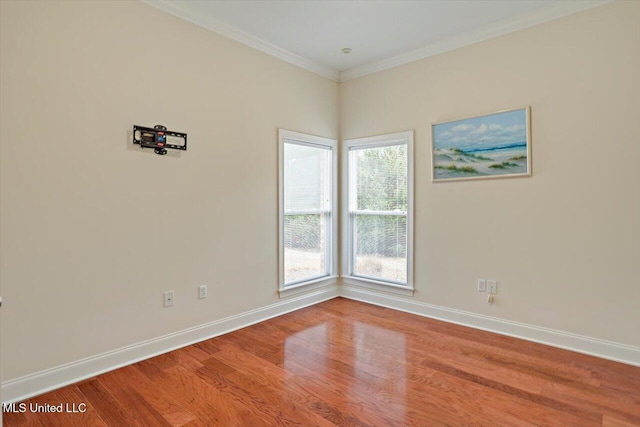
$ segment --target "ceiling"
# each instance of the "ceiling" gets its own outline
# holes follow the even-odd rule
[[[424,0],[420,1],[324,0],[143,0],[148,4],[334,80],[342,81],[440,53],[603,4],[608,0]],[[343,54],[342,48],[351,48],[351,53]]]

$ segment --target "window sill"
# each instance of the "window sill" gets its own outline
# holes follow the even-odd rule
[[[406,296],[413,296],[414,290],[412,287],[394,284],[360,277],[350,276],[342,276],[343,282],[347,284],[361,287]]]
[[[290,286],[286,287],[281,287],[279,290],[279,294],[280,298],[282,298],[298,294],[326,286],[331,284],[335,284],[338,276],[334,275],[332,276],[325,276],[315,279]]]

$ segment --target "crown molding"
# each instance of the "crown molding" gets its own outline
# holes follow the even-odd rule
[[[351,68],[341,72],[288,51],[266,41],[240,30],[213,17],[199,15],[184,8],[181,3],[169,0],[140,0],[144,3],[238,42],[334,81],[343,82],[433,56],[543,23],[570,15],[605,4],[610,3],[617,0],[583,0],[557,1],[551,6],[535,12],[523,14],[518,17],[506,19],[470,32],[463,33],[450,38],[443,39],[414,50],[382,60]]]
[[[181,7],[181,3],[164,0],[141,0],[142,2],[165,12],[212,31],[253,48],[257,50],[307,70],[334,81],[339,81],[340,73],[332,68],[324,66],[308,59],[288,51],[261,39],[236,28],[212,17],[206,17],[196,14]]]
[[[430,57],[442,53],[497,37],[556,19],[567,16],[614,1],[615,0],[593,0],[575,1],[563,1],[555,2],[552,6],[536,12],[524,14],[516,18],[506,19],[473,31],[466,32],[456,36],[438,41],[422,47],[393,57],[345,70],[340,73],[339,81],[342,82]]]

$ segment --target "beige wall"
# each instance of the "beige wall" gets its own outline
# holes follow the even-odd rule
[[[137,2],[0,2],[0,185],[0,284],[5,303],[2,314],[2,380],[7,380],[277,302],[277,127],[331,137],[349,138],[416,129],[416,300],[632,345],[640,345],[640,145],[638,126],[640,115],[640,3],[620,2],[418,62],[351,81],[339,85]],[[532,178],[436,184],[429,183],[429,123],[521,105],[532,106],[534,174]],[[158,124],[189,133],[189,151],[160,157],[130,145],[132,124]],[[474,289],[477,277],[499,280],[498,301],[490,307]],[[162,291],[176,291],[176,307],[162,309]],[[209,299],[196,299],[199,284],[209,285]]]
[[[1,224],[2,344],[2,378],[6,380],[277,302],[277,131],[278,127],[337,138],[337,84],[138,2],[15,2],[2,0],[1,5]],[[162,157],[130,144],[132,124],[152,126],[159,123],[189,134],[188,152]],[[162,309],[162,291],[175,289],[176,307]],[[197,300],[197,285],[209,285],[209,299]]]
[[[340,89],[341,137],[345,139],[412,129],[416,130],[415,297],[419,301],[635,346],[640,344],[640,24],[640,2],[618,2],[438,56],[343,83]],[[533,177],[526,178],[432,184],[430,180],[430,123],[525,105],[532,106]],[[485,295],[475,291],[477,277],[499,280],[497,302],[489,306]]]

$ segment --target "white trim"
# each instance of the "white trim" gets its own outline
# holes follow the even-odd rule
[[[635,366],[640,366],[640,347],[633,346],[542,327],[449,308],[384,294],[347,285],[343,285],[340,290],[340,296],[351,299],[431,318],[529,341],[535,342],[580,353],[586,354]]]
[[[504,35],[530,27],[567,16],[614,1],[615,0],[586,0],[584,1],[562,1],[554,2],[552,7],[546,7],[541,10],[510,18],[477,29],[435,42],[414,50],[382,60],[341,71],[339,81],[343,82],[433,56]]]
[[[286,130],[284,129],[279,129],[279,135],[288,141],[288,143],[301,145],[304,146],[311,146],[329,151],[335,148],[334,146],[337,142],[336,140],[328,138]]]
[[[408,212],[404,211],[395,210],[391,211],[387,211],[365,210],[359,210],[355,209],[357,210],[352,210],[351,212],[358,215],[378,215],[393,216],[402,216],[406,217]]]
[[[383,282],[368,278],[353,276],[342,276],[343,284],[366,288],[389,293],[407,296],[413,296],[414,292],[414,289],[403,285],[395,284],[388,282]]]
[[[305,295],[285,300],[257,309],[165,335],[111,351],[7,381],[2,383],[2,397],[5,403],[18,402],[73,383],[146,359],[224,334],[315,304],[334,298],[339,294],[338,286],[333,285]]]
[[[5,403],[18,402],[85,379],[202,341],[340,296],[346,298],[435,319],[561,348],[635,366],[640,366],[640,347],[632,346],[560,331],[443,307],[371,291],[348,285],[337,286],[333,285],[311,293],[281,301],[271,305],[166,335],[18,378],[2,382],[2,396]]]
[[[316,289],[329,285],[333,285],[337,284],[338,275],[332,275],[330,276],[323,276],[318,278],[303,282],[287,286],[288,287],[279,290],[279,294],[280,298],[283,298],[306,292],[311,290]]]
[[[389,134],[371,136],[345,140],[343,142],[348,145],[348,150],[357,150],[388,146],[401,145],[406,144],[408,133],[414,131],[407,131],[403,132],[400,132]]]
[[[337,276],[338,214],[339,216],[337,193],[338,195],[338,145],[337,140],[283,129],[278,129],[278,272],[279,276],[278,283],[278,289],[281,297],[292,294],[288,290],[316,283]],[[324,149],[331,153],[331,204],[330,209],[321,211],[330,214],[331,234],[327,240],[326,255],[327,271],[324,275],[299,282],[285,285],[284,262],[284,218],[287,213],[284,208],[284,142],[310,147]]]
[[[560,1],[553,3],[553,6],[500,21],[481,28],[438,41],[414,50],[382,60],[347,69],[341,72],[333,68],[318,63],[288,51],[266,41],[238,29],[212,17],[198,15],[181,7],[181,3],[167,0],[140,0],[144,3],[238,42],[277,58],[337,82],[343,82],[370,74],[416,61],[507,34],[523,29],[574,14],[589,9],[614,1],[608,0]]]
[[[336,70],[288,51],[268,42],[236,28],[210,16],[198,15],[180,6],[183,4],[188,4],[188,1],[183,3],[165,0],[140,0],[144,3],[154,7],[172,15],[183,19],[191,23],[207,29],[269,55],[337,82],[339,79],[340,73]]]
[[[308,210],[288,210],[284,211],[284,215],[320,215],[325,214],[331,212],[329,210],[321,209],[310,209]]]
[[[341,270],[343,279],[356,280],[361,286],[379,289],[385,286],[389,286],[388,292],[394,292],[394,289],[401,288],[406,292],[400,292],[407,295],[406,291],[413,291],[414,251],[414,155],[414,130],[395,133],[343,140],[342,157],[341,218],[342,246]],[[402,286],[381,280],[373,280],[352,275],[352,262],[351,258],[352,246],[351,214],[356,211],[351,209],[354,202],[355,189],[353,187],[353,172],[350,168],[350,153],[357,150],[400,145],[407,144],[407,210],[406,214],[407,230],[407,286]]]

